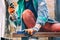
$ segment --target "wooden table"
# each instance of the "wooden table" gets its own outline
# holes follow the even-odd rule
[[[34,34],[33,33],[32,37],[60,37],[60,32],[38,32]],[[23,34],[18,34],[14,33],[13,32],[12,37],[28,37]]]

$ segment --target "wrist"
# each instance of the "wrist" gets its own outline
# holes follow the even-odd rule
[[[33,27],[32,29],[37,32],[40,30],[36,27]]]
[[[40,30],[41,26],[40,24],[36,24],[35,27],[31,28],[34,30],[38,32]]]

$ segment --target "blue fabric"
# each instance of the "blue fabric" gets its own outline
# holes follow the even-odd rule
[[[46,22],[53,23],[55,23],[55,21],[48,16],[48,11],[47,6],[45,0],[38,0],[38,13],[37,11],[38,16],[37,19],[36,24],[41,24],[42,26],[45,25]]]
[[[26,2],[25,0],[25,9],[30,9],[33,13],[36,18],[37,18],[37,10],[36,12],[33,5],[33,1],[31,0],[30,0]]]

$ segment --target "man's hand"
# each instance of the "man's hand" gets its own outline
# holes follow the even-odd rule
[[[41,25],[40,24],[36,24],[35,27],[29,29],[25,29],[26,32],[28,32],[28,34],[33,35],[33,33],[38,32],[41,27]]]
[[[34,32],[36,32],[32,29],[25,29],[25,33],[26,31],[29,35],[33,35]]]

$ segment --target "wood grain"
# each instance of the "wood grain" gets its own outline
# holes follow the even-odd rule
[[[34,37],[60,37],[60,32],[38,32],[33,35],[31,36]],[[28,37],[23,34],[19,34],[13,33],[12,37]]]

